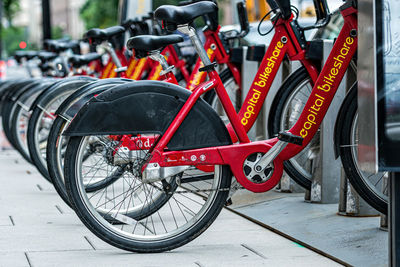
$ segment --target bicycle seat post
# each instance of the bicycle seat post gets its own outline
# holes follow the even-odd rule
[[[178,31],[186,35],[188,35],[195,49],[204,65],[205,66],[209,66],[212,64],[205,50],[195,29],[186,23],[185,25],[179,25],[178,27]]]
[[[123,67],[121,62],[116,53],[111,43],[107,41],[104,41],[102,44],[102,46],[110,55],[117,68],[114,70],[116,73],[120,73],[121,72],[126,71],[127,67]]]
[[[174,66],[169,66],[166,59],[161,53],[159,50],[155,50],[150,53],[149,56],[152,60],[159,62],[163,70],[160,74],[161,76],[167,74],[165,73],[171,72],[174,68]]]

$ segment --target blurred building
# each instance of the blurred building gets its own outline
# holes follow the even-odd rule
[[[60,27],[66,35],[68,35],[73,39],[77,39],[81,38],[84,32],[84,23],[80,18],[79,11],[81,7],[85,2],[85,0],[51,0],[52,22],[52,27]]]
[[[52,16],[51,18],[52,22],[52,27],[61,29],[63,34],[72,38],[77,39],[81,38],[84,31],[84,24],[79,15],[79,10],[86,0],[52,0],[50,1]],[[14,25],[19,26],[27,27],[27,34],[28,42],[37,44],[40,47],[42,36],[42,15],[41,0],[20,0],[21,11],[18,14],[14,20]]]
[[[262,18],[270,9],[268,5],[265,0],[245,0],[246,4],[248,13],[248,17],[250,22],[255,22],[261,20]],[[232,0],[228,1],[220,1],[220,10],[224,11],[222,23],[223,25],[236,24],[238,23],[238,20],[236,8],[236,3],[243,0]],[[299,9],[301,17],[311,17],[315,16],[313,0],[291,0],[291,4]],[[333,11],[337,9],[343,2],[342,0],[329,0],[328,3],[330,10]]]

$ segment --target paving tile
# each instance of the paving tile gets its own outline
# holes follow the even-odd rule
[[[24,252],[0,252],[0,266],[4,267],[8,266],[23,267],[29,267],[29,265],[28,261]]]

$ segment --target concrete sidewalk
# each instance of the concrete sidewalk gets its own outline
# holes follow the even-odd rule
[[[158,254],[135,254],[116,249],[100,240],[85,228],[73,211],[64,204],[50,184],[42,178],[33,166],[28,164],[14,151],[1,151],[0,156],[0,177],[1,181],[0,198],[0,266],[157,266],[338,266],[339,264],[314,252],[265,229],[228,211],[224,210],[214,224],[202,235],[194,241],[183,247],[170,252]]]

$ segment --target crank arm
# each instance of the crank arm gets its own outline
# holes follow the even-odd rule
[[[260,173],[271,164],[284,148],[290,143],[302,146],[303,139],[302,137],[296,136],[292,134],[289,132],[280,132],[278,136],[278,142],[255,164],[254,169],[255,172]]]

